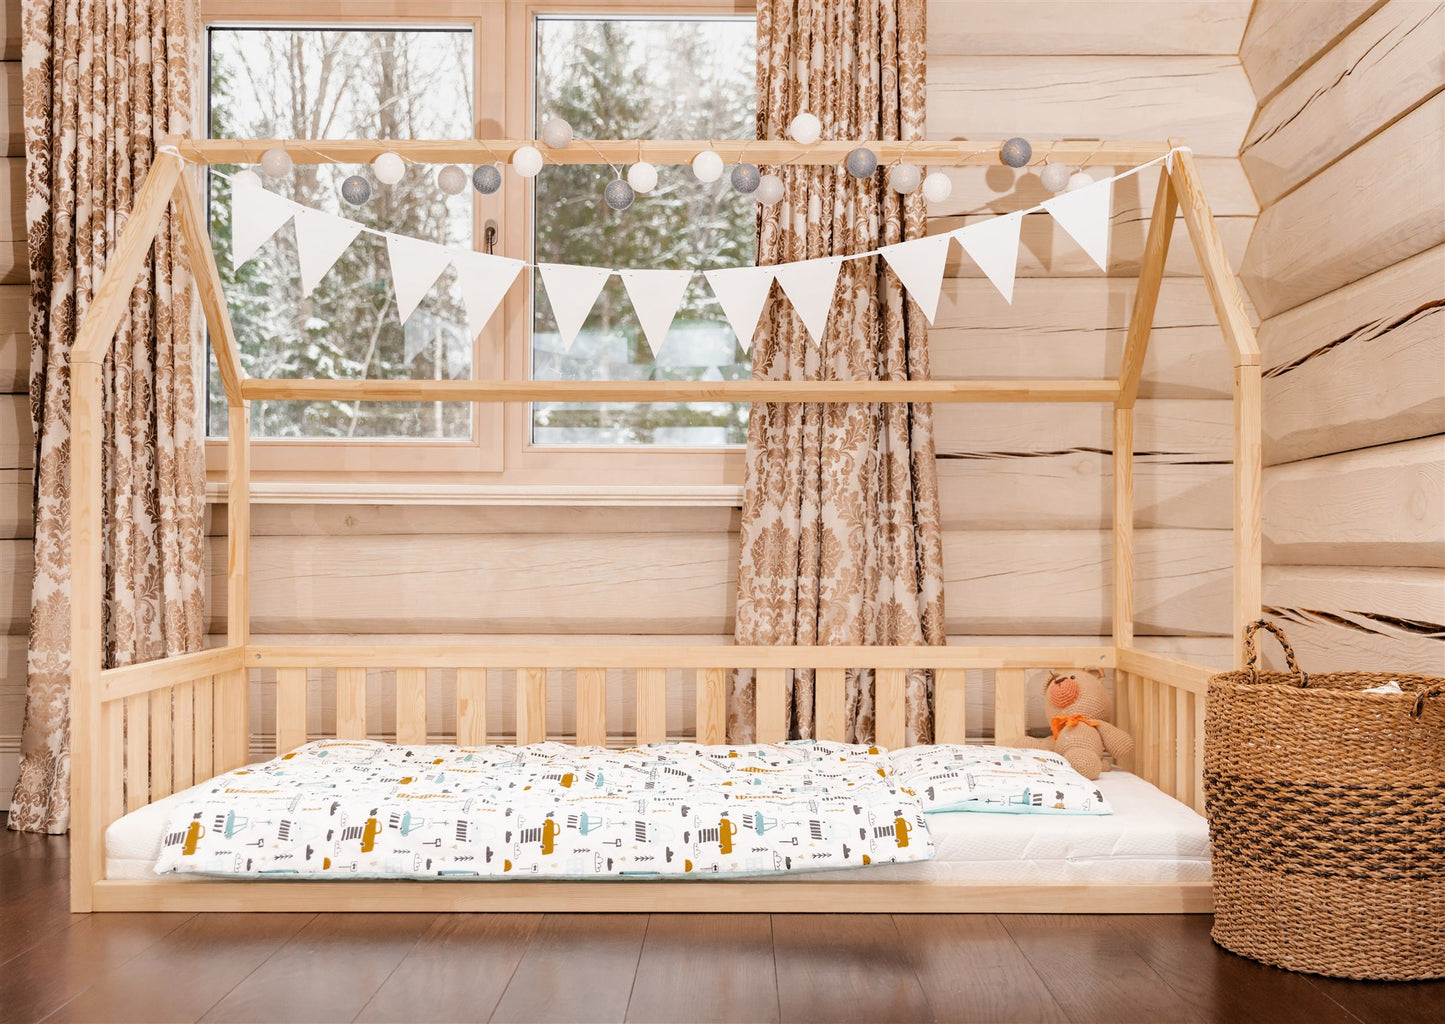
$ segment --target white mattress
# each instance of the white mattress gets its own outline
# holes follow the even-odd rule
[[[1116,812],[1105,816],[951,812],[926,816],[937,849],[934,861],[876,866],[865,869],[767,877],[762,881],[943,881],[991,883],[1209,883],[1210,875],[1207,823],[1200,815],[1133,774],[1117,771],[1104,774],[1098,784]],[[154,869],[160,853],[164,830],[173,808],[189,798],[185,790],[122,817],[106,829],[106,877],[113,879],[157,879]],[[169,875],[166,880],[182,884],[202,876]]]

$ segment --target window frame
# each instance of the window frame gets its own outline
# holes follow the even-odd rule
[[[469,440],[377,439],[252,439],[253,495],[262,500],[304,500],[302,494],[337,501],[427,502],[440,485],[451,485],[448,503],[541,501],[614,504],[651,496],[668,504],[736,504],[742,483],[744,452],[741,446],[682,447],[534,445],[530,407],[527,403],[477,404],[473,408],[473,435]],[[535,96],[535,21],[541,16],[746,16],[755,12],[754,0],[335,0],[310,3],[299,13],[293,0],[202,0],[202,31],[227,27],[470,28],[473,33],[473,137],[530,138]],[[473,375],[479,378],[530,378],[533,275],[528,273],[514,286],[473,347]],[[489,224],[496,227],[499,253],[533,259],[533,190],[509,173],[505,187],[494,196],[474,196],[473,237],[478,246]],[[206,438],[207,478],[213,494],[224,487],[226,440]]]

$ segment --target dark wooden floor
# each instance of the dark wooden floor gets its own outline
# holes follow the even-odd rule
[[[1211,944],[1204,916],[787,915],[105,914],[74,917],[67,912],[66,841],[0,830],[0,1021],[653,1021],[726,1021],[1191,1022],[1438,1024],[1445,1019],[1445,984],[1351,983],[1290,974],[1230,955]]]

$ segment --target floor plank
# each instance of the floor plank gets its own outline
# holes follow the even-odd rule
[[[38,833],[16,831],[9,829],[8,824],[9,811],[0,812],[0,856],[4,856],[14,850],[40,840],[42,836]]]
[[[546,914],[542,920],[491,1018],[492,1022],[557,1022],[564,1024],[617,1021],[624,1019],[648,923],[647,914]]]
[[[130,962],[97,976],[92,986],[45,1021],[91,1024],[132,1021],[153,1024],[196,1021],[304,927],[314,914],[197,914]]]
[[[1203,1020],[1131,947],[1124,937],[1110,926],[1107,915],[1000,915],[1000,920],[1073,1024],[1179,1024]]]
[[[759,1024],[778,1020],[779,1008],[770,917],[762,914],[652,914],[625,1020],[642,1024],[668,1024],[745,1021]]]
[[[1139,915],[1108,918],[1109,923],[1150,967],[1204,1019],[1252,1024],[1355,1024],[1355,1017],[1311,985],[1305,977],[1239,957],[1214,944],[1210,938],[1211,917],[1160,917]],[[1262,1001],[1257,994],[1267,990],[1272,996]]]
[[[904,915],[895,915],[894,922],[926,996],[939,1018],[960,1024],[1053,1024],[1069,1020],[1047,987],[999,920],[993,915]]]
[[[58,930],[69,927],[74,921],[69,911],[68,858],[48,856],[46,844],[35,843],[14,850],[8,855],[0,858],[0,935],[5,937],[0,953],[0,962],[19,955]]]
[[[542,914],[440,914],[416,945],[365,1006],[356,1020],[366,1022],[409,1022],[413,1024],[486,1020],[492,1014],[542,919]]]
[[[774,951],[781,1018],[784,1022],[825,1022],[880,1021],[905,1022],[934,1020],[934,1016],[892,919],[887,915],[773,914]]]
[[[1307,976],[1310,984],[1341,1005],[1365,1024],[1438,1024],[1445,1019],[1445,980],[1418,982],[1394,982],[1356,981]]]
[[[0,966],[0,1023],[39,1021],[86,990],[102,974],[126,964],[187,921],[191,914],[95,914],[75,917],[72,924],[51,934]]]
[[[317,915],[251,974],[227,993],[202,1019],[207,1022],[339,1022],[352,1021],[414,947],[436,918],[434,914],[362,913]]]

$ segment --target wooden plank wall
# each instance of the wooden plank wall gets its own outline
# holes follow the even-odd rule
[[[4,604],[0,616],[0,809],[8,805],[18,763],[25,676],[25,634],[28,628],[33,519],[31,505],[31,436],[27,395],[29,366],[28,301],[28,267],[24,205],[24,168],[20,98],[20,2],[7,0],[0,21],[0,604]]]
[[[410,640],[485,635],[581,642],[647,635],[723,643],[733,627],[737,512],[724,508],[509,508],[311,504],[257,506],[252,601],[257,639],[308,639],[371,631]],[[1238,54],[1250,0],[1052,0],[1004,5],[993,0],[940,0],[929,5],[928,123],[933,137],[1188,138],[1236,267],[1243,258],[1259,206],[1237,157],[1256,103]],[[1110,432],[1106,410],[1088,407],[954,406],[937,410],[950,634],[958,641],[1096,643],[1109,632]],[[1224,347],[1187,237],[1177,231],[1138,408],[1138,629],[1141,646],[1211,663],[1227,663],[1229,622],[1230,380]],[[1104,275],[1045,217],[1026,224],[1015,301],[1008,305],[956,251],[931,342],[936,376],[1103,375],[1117,372],[1157,170],[1123,182],[1117,193],[1110,273]],[[948,230],[980,217],[1033,205],[1045,197],[1037,178],[1001,166],[956,171],[954,195],[937,213],[932,231]],[[212,514],[210,630],[222,631],[225,514]],[[14,666],[22,665],[26,596],[12,587],[0,595]],[[22,672],[7,673],[0,743],[16,742]],[[269,751],[271,687],[261,687],[252,705],[257,753]],[[571,679],[552,679],[554,731],[568,728]],[[389,722],[391,680],[373,679],[368,721]],[[28,577],[30,548],[6,540],[5,568],[15,580]],[[609,687],[610,720],[618,731],[631,714],[630,687]],[[978,682],[968,721],[987,727],[991,687]],[[333,684],[318,676],[311,706],[326,715]],[[495,730],[507,727],[498,706],[487,715]],[[669,723],[681,723],[686,707],[669,708]]]
[[[1260,102],[1242,149],[1242,164],[1264,205],[1241,272],[1263,320],[1260,335],[1265,371],[1265,601],[1272,615],[1283,619],[1307,669],[1377,668],[1445,673],[1445,223],[1445,6],[1437,0],[1321,0],[1305,3],[1258,0],[1240,52]]]

